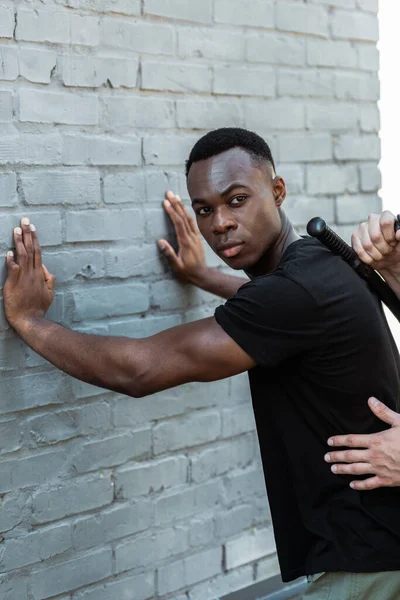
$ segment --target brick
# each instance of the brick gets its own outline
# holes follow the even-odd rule
[[[19,422],[15,419],[8,419],[10,420],[0,421],[0,436],[1,442],[0,449],[0,453],[12,452],[19,449],[21,447],[22,435],[22,429]]]
[[[209,99],[198,98],[190,99],[178,100],[176,104],[177,118],[178,127],[190,129],[212,129],[220,127],[240,126],[243,125],[243,120],[240,102],[235,99]],[[164,194],[168,188],[164,187]],[[175,186],[169,186],[171,189]]]
[[[358,59],[356,50],[350,42],[346,41],[308,39],[307,42],[307,64],[313,66],[355,68],[357,65]]]
[[[244,504],[242,505],[233,507],[229,510],[224,510],[215,514],[215,528],[216,536],[221,539],[224,540],[234,535],[241,533],[253,524],[254,516],[254,507],[250,504]]]
[[[26,507],[28,498],[28,492],[24,492],[13,490],[10,494],[5,494],[2,498],[0,517],[0,531],[4,533],[14,528],[27,518],[27,511]],[[0,580],[0,591],[1,589],[1,578]]]
[[[333,7],[337,7],[342,8],[351,9],[356,7],[356,0],[311,0],[312,3],[316,4],[325,5]]]
[[[168,458],[124,466],[117,470],[115,474],[115,484],[117,497],[127,499],[137,496],[147,495],[153,492],[159,492],[177,486],[185,484],[187,480],[187,459],[183,456],[173,456]]]
[[[285,99],[257,102],[249,102],[245,104],[245,123],[248,128],[254,130],[258,130],[262,122],[262,127],[269,130],[294,129],[303,129],[305,125],[305,114],[304,105],[297,100]]]
[[[374,132],[378,132],[380,128],[380,113],[377,105],[375,104],[362,104],[359,109],[359,119],[361,131],[368,133]]]
[[[151,306],[163,310],[171,310],[185,308],[191,305],[195,305],[212,300],[213,296],[209,293],[196,288],[194,289],[182,284],[175,280],[160,280],[151,285]]]
[[[159,275],[163,273],[163,268],[159,251],[155,243],[152,245],[121,247],[111,249],[107,251],[105,255],[106,271],[109,276],[122,279],[134,276],[147,276],[150,274],[157,274]]]
[[[42,374],[27,374],[19,377],[14,375],[10,376],[2,374],[0,385],[0,414],[17,411],[30,409],[35,407],[61,403],[67,400],[68,396],[68,390],[65,384],[66,377],[55,371],[49,371],[44,378]]]
[[[90,211],[71,211],[66,214],[66,242],[112,241],[143,237],[144,227],[141,210],[137,209],[116,210],[99,209]]]
[[[214,67],[214,75],[213,90],[214,94],[243,95],[270,97],[274,97],[276,88],[274,71],[270,68],[252,67],[237,67],[230,65],[226,66],[218,66]]]
[[[18,78],[19,72],[19,68],[18,55],[16,49],[11,47],[6,46],[2,46],[0,49],[0,80],[7,80],[12,81]],[[2,20],[0,15],[0,29],[2,25]]]
[[[219,29],[215,29],[193,28],[189,29],[186,27],[183,29],[178,29],[178,55],[182,57],[198,58],[199,57],[212,60],[219,59],[233,61],[242,61],[245,57],[246,42],[245,38],[241,32],[236,32]],[[230,14],[234,14],[232,10]]]
[[[224,480],[225,492],[225,499],[227,503],[231,504],[251,498],[254,503],[256,497],[260,497],[263,501],[263,503],[267,504],[266,490],[263,472],[260,465],[256,468],[252,467],[246,470],[239,471],[238,474],[234,473],[229,474]]]
[[[367,163],[359,165],[361,182],[360,187],[361,191],[366,192],[376,192],[380,189],[381,185],[381,174],[376,163]]]
[[[0,175],[0,207],[14,207],[17,203],[17,185],[16,174],[12,173],[2,172]]]
[[[67,251],[63,251],[55,253],[46,252],[45,261],[47,267],[52,273],[56,274],[57,279],[57,283],[64,283],[70,281],[86,279],[95,279],[103,277],[105,273],[104,257],[100,250],[84,249],[74,248],[74,252]]]
[[[240,438],[211,447],[195,454],[191,454],[192,476],[193,483],[198,483],[205,482],[213,478],[224,474],[236,468],[242,468],[247,466],[253,461],[255,447],[253,436],[241,436]]]
[[[140,172],[128,172],[112,173],[104,177],[104,202],[114,204],[133,202],[137,203],[142,202],[145,197],[145,180],[143,172],[139,171]]]
[[[63,82],[65,86],[80,87],[99,87],[109,83],[111,87],[116,88],[122,87],[131,88],[136,88],[138,68],[138,59],[124,59],[108,57],[104,57],[75,55],[68,55],[63,58],[62,69]]]
[[[99,44],[100,31],[99,30],[99,19],[95,16],[89,16],[77,14],[70,14],[70,43],[74,45],[95,46]]]
[[[259,33],[256,35],[250,35],[247,39],[247,60],[251,62],[258,62],[282,65],[303,65],[305,62],[305,40],[299,36],[295,36],[274,34],[266,34],[260,35]]]
[[[3,570],[7,571],[15,569],[51,558],[68,550],[72,547],[70,526],[64,523],[63,525],[53,526],[37,530],[27,535],[23,535],[16,538],[7,539],[4,545],[4,553],[0,565]]]
[[[69,165],[79,165],[83,164],[92,165],[123,165],[136,166],[141,163],[141,143],[140,138],[133,136],[126,136],[123,138],[111,138],[100,136],[95,136],[73,135],[67,134],[63,136],[63,163]]]
[[[73,438],[79,435],[95,434],[96,432],[105,431],[110,428],[110,409],[108,405],[104,403],[89,404],[85,406],[78,408],[53,412],[27,419],[25,426],[28,432],[30,437],[35,444],[46,444],[46,445]]]
[[[142,531],[147,530],[151,527],[152,515],[152,505],[149,503],[142,502],[139,504],[116,505],[88,517],[81,519],[74,523],[72,537],[75,551],[79,551],[96,546],[101,546],[111,541],[117,540]]]
[[[38,230],[39,241],[42,246],[54,246],[60,244],[62,240],[61,231],[61,223],[60,214],[57,212],[35,212],[34,219],[32,219]],[[21,218],[25,216],[30,216],[25,209],[22,213],[0,216],[0,240],[3,240],[8,246],[12,247],[12,232],[14,227],[18,225]]]
[[[228,573],[225,573],[210,580],[197,584],[191,588],[190,592],[191,596],[191,600],[202,600],[212,594],[217,593],[219,597],[248,588],[254,584],[254,570],[253,565],[246,565]],[[185,599],[179,596],[179,600],[183,600]]]
[[[339,196],[336,201],[337,221],[339,224],[354,223],[358,223],[362,218],[366,218],[369,213],[379,213],[381,210],[381,200],[376,194],[364,194],[362,195],[353,195]]]
[[[363,70],[377,72],[379,69],[380,64],[379,57],[379,52],[375,44],[368,44],[364,43],[357,45],[358,61],[358,67]]]
[[[359,12],[355,12],[336,10],[332,16],[332,33],[334,37],[340,38],[344,38],[352,40],[361,40],[377,42],[379,38],[378,23],[375,15],[365,14]]]
[[[331,101],[325,101],[323,102],[308,102],[306,106],[306,125],[309,130],[314,131],[318,130],[331,131],[340,131],[353,130],[357,128],[359,117],[359,108],[356,103]]]
[[[161,567],[158,571],[158,577],[159,593],[164,595],[186,587],[198,582],[206,580],[220,573],[221,571],[221,548],[215,548],[206,550],[193,556],[189,556],[177,562]]]
[[[360,9],[365,11],[367,12],[371,12],[375,14],[378,12],[379,4],[378,0],[357,0],[357,5]]]
[[[200,516],[199,518],[192,518],[190,523],[189,538],[190,546],[193,548],[210,545],[214,540],[214,519],[212,515],[207,515],[204,517]]]
[[[97,0],[66,0],[65,3],[68,7],[79,9],[90,10],[102,13],[118,13],[133,16],[140,15],[141,9],[141,0],[103,0],[100,5]]]
[[[279,562],[276,553],[272,553],[267,557],[262,559],[257,562],[257,580],[262,581],[269,578],[279,575],[280,570]]]
[[[0,91],[0,123],[6,123],[11,122],[12,118],[12,93],[4,91]]]
[[[105,117],[107,124],[115,130],[120,128],[124,131],[130,128],[135,130],[139,127],[141,128],[158,129],[171,128],[175,127],[175,111],[174,102],[165,98],[161,98],[146,96],[144,97],[125,98],[123,97],[112,97],[104,99]],[[140,164],[140,146],[139,144],[137,155],[138,164]]]
[[[105,548],[100,550],[92,552],[88,555],[78,557],[70,561],[46,568],[32,573],[31,578],[32,591],[35,597],[40,600],[79,588],[85,585],[96,582],[111,575],[112,557],[111,548]]]
[[[170,25],[164,25],[152,23],[128,21],[120,19],[107,17],[103,19],[101,39],[101,44],[105,46],[109,46],[136,52],[165,56],[174,54],[175,50],[174,43],[174,28]]]
[[[351,74],[342,73],[335,75],[335,84],[336,96],[340,99],[350,100],[377,101],[379,98],[379,91],[380,87],[378,78],[372,78],[370,74],[369,75]]]
[[[211,83],[212,75],[211,68],[207,65],[180,63],[173,63],[169,62],[167,65],[158,61],[144,60],[142,63],[142,80],[141,89],[148,90],[183,92],[211,92]]]
[[[108,330],[110,335],[132,337],[138,338],[149,337],[167,329],[181,324],[181,319],[179,315],[156,316],[148,315],[142,318],[131,318],[117,321],[109,324]],[[136,417],[131,413],[136,412],[130,400],[130,404],[125,406],[124,399],[120,399],[118,407],[122,411],[114,418],[118,418],[119,426],[123,426],[127,423],[124,408],[126,408],[129,415],[132,416],[132,422],[143,422],[147,421],[142,406],[139,410]],[[135,399],[135,407],[140,403],[140,399]],[[159,406],[149,410],[155,412]]]
[[[12,338],[1,340],[0,349],[0,372],[5,371],[10,371],[20,369],[23,363],[23,355],[24,347],[21,341],[17,338]]]
[[[249,26],[260,27],[270,29],[274,29],[274,8],[272,0],[255,0],[252,4],[252,10],[248,11],[248,6],[241,0],[216,0],[214,10],[214,20],[218,23],[223,23],[241,26]]]
[[[334,94],[334,79],[332,73],[326,71],[308,70],[288,70],[280,69],[278,72],[278,94],[281,96],[316,97],[323,97],[332,98]]]
[[[119,465],[130,459],[148,456],[151,449],[151,430],[147,428],[128,433],[126,433],[96,441],[91,441],[83,444],[80,450],[76,454],[73,460],[74,469],[79,473],[96,470],[105,467]]]
[[[14,577],[6,574],[0,575],[0,597],[4,600],[15,600],[21,598],[28,598],[27,579],[19,574]]]
[[[14,12],[12,6],[6,6],[2,5],[0,8],[0,38],[13,38],[14,28],[15,24],[14,19]]]
[[[50,83],[53,70],[56,68],[57,60],[57,53],[45,50],[37,50],[32,48],[26,49],[19,49],[18,55],[19,65],[19,71],[20,75],[29,81],[35,83]]]
[[[279,175],[283,177],[285,181],[288,194],[300,194],[304,192],[305,183],[304,170],[302,165],[285,164],[280,164],[278,169]]]
[[[39,485],[53,481],[57,478],[67,461],[67,453],[63,450],[57,450],[30,456],[13,460],[4,461],[1,465],[0,494],[20,487],[21,489],[35,485]]]
[[[205,484],[176,492],[171,492],[160,497],[155,503],[155,525],[170,524],[178,519],[185,519],[193,514],[197,514],[205,510],[212,510],[219,501],[222,492],[220,482],[218,481],[213,481]]]
[[[288,135],[281,135],[278,140],[278,147],[279,161],[286,162],[294,162],[323,161],[332,159],[332,145],[331,136],[327,134],[322,133],[320,134]]]
[[[184,20],[211,23],[212,19],[212,0],[205,0],[200,3],[189,3],[184,0],[144,0],[144,15],[153,15],[175,19],[180,19]]]
[[[307,191],[311,194],[335,194],[347,192],[358,192],[358,178],[357,167],[354,165],[309,165],[307,168]]]
[[[79,171],[69,170],[53,170],[50,171],[40,170],[31,171],[20,174],[22,192],[25,202],[29,205],[45,205],[49,204],[62,205],[89,204],[98,204],[101,202],[100,187],[100,179],[99,172],[95,169],[88,171],[83,170]]]
[[[196,135],[169,134],[167,135],[153,135],[145,136],[143,142],[143,152],[146,165],[178,165],[182,168],[189,155],[191,149],[198,140],[200,136]]]
[[[20,92],[20,118],[21,122],[54,123],[80,125],[94,125],[98,123],[98,101],[96,96],[92,95],[79,96],[77,93],[66,93],[21,89]]]
[[[25,134],[21,133],[2,137],[0,141],[0,164],[15,164],[38,165],[42,164],[51,165],[58,164],[61,159],[61,137],[57,134]]]
[[[76,600],[110,600],[110,598],[127,599],[132,598],[132,593],[134,590],[134,600],[150,600],[155,596],[154,577],[153,570],[150,573],[126,577],[122,579],[108,582],[99,587],[88,590],[76,595]]]
[[[145,312],[149,306],[148,288],[145,284],[139,283],[121,286],[117,285],[100,287],[82,288],[72,292],[73,309],[72,316],[73,321],[80,321],[88,319],[97,319],[115,316]]]
[[[61,486],[40,491],[32,495],[32,507],[33,523],[44,523],[67,517],[76,514],[102,507],[112,502],[113,498],[113,485],[108,475],[100,474],[94,474],[91,478],[78,480],[74,479]]]
[[[285,207],[292,222],[297,226],[306,225],[311,218],[317,216],[321,213],[326,221],[330,222],[334,222],[334,200],[331,198],[326,198],[321,196],[315,197],[310,197],[298,196],[296,197],[288,197],[285,203]]]
[[[19,8],[17,12],[17,18],[16,39],[19,40],[47,43],[70,43],[70,23],[68,13],[62,11],[48,10],[32,10],[32,8]]]
[[[225,544],[225,567],[228,571],[245,564],[264,557],[275,552],[275,547],[269,531],[265,529],[261,529],[253,533],[248,533],[235,540],[231,540]]]
[[[221,426],[220,417],[217,412],[200,412],[177,419],[169,420],[158,424],[153,428],[154,453],[159,454],[178,449],[202,444],[213,441],[219,437],[221,433]]]
[[[281,3],[276,5],[275,11],[276,21],[276,26],[279,30],[316,35],[322,37],[328,37],[328,13],[324,8],[320,7],[301,4],[285,4]]]
[[[363,135],[359,136],[351,135],[344,135],[339,137],[336,141],[334,148],[335,157],[339,160],[379,160],[380,156],[380,141],[378,137],[374,135]]]
[[[254,414],[250,402],[244,402],[243,404],[237,407],[224,409],[222,412],[222,434],[224,438],[232,437],[240,435],[244,433],[255,431],[255,423]]]

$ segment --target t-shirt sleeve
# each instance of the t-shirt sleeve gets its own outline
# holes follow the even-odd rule
[[[283,275],[271,275],[257,278],[241,287],[235,296],[216,309],[215,314],[216,321],[239,346],[261,366],[275,367],[285,360],[312,348],[317,345],[319,336],[323,335],[323,328],[317,303],[310,293],[299,284]]]

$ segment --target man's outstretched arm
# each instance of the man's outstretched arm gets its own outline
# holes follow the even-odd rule
[[[170,265],[176,276],[180,281],[192,284],[218,296],[229,299],[234,296],[238,290],[248,279],[226,274],[217,269],[206,266],[204,250],[199,231],[193,219],[184,206],[179,196],[169,191],[164,202],[164,207],[174,226],[179,248],[177,254],[165,238],[158,241],[159,248],[169,261]]]
[[[81,334],[46,320],[44,316],[53,299],[54,291],[54,277],[42,266],[41,253],[36,231],[24,219],[14,233],[16,254],[8,253],[7,262],[9,275],[4,287],[4,300],[6,315],[10,324],[25,342],[38,353],[62,370],[77,378],[92,384],[136,397],[140,397],[192,381],[213,381],[234,375],[252,368],[256,364],[224,331],[213,317],[167,330],[149,338],[136,340],[127,338],[106,337]]]

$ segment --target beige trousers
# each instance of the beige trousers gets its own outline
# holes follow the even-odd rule
[[[353,573],[343,572],[325,573],[315,576],[311,576],[306,589],[301,598],[303,600],[400,600],[400,571],[387,571],[389,572],[367,573]]]

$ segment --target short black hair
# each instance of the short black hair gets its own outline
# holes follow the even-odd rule
[[[189,171],[193,163],[209,158],[236,147],[240,147],[249,153],[258,167],[264,162],[269,162],[275,172],[275,166],[271,151],[265,140],[255,133],[241,128],[219,128],[208,133],[198,140],[192,149],[186,164],[186,177],[188,177]]]

